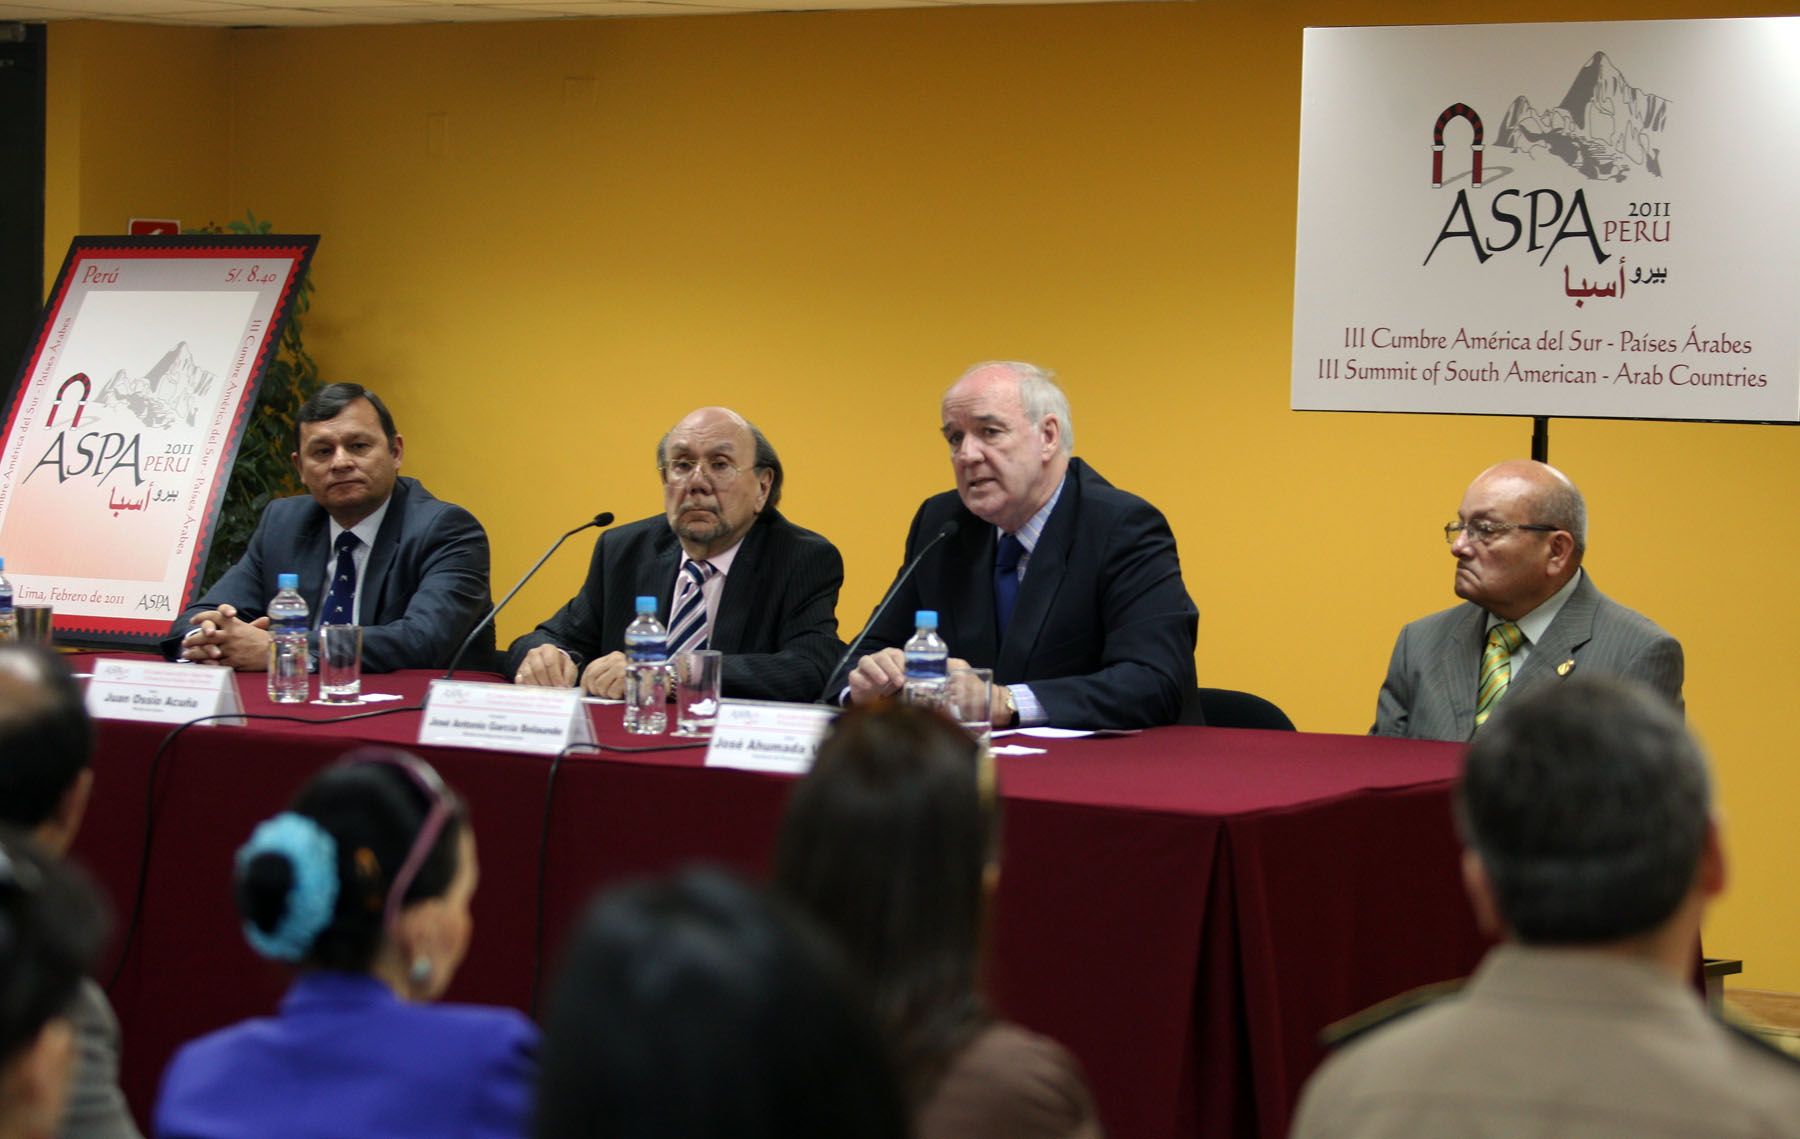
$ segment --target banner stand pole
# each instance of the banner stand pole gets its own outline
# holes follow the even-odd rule
[[[1549,416],[1534,416],[1533,421],[1533,428],[1531,442],[1531,458],[1536,462],[1548,463],[1548,448],[1549,444],[1548,433]]]

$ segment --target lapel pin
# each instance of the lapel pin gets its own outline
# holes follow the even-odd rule
[[[1575,668],[1575,659],[1569,658],[1556,667],[1556,672],[1559,677],[1567,677]]]

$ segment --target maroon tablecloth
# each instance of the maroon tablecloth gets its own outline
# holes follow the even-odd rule
[[[999,759],[1005,815],[989,990],[1002,1013],[1065,1043],[1083,1063],[1113,1137],[1284,1136],[1297,1091],[1321,1056],[1315,1040],[1321,1026],[1411,987],[1468,973],[1484,948],[1462,897],[1447,796],[1460,753],[1456,746],[1325,735],[1168,727],[1133,737],[1036,742],[1047,754]],[[703,766],[698,748],[568,757],[558,766],[545,829],[549,758],[413,745],[420,717],[411,711],[360,721],[187,728],[164,747],[168,727],[107,721],[100,726],[96,793],[74,854],[101,878],[126,924],[137,892],[147,821],[152,829],[141,908],[111,990],[125,1032],[124,1087],[144,1116],[169,1053],[192,1036],[273,1007],[288,977],[250,952],[239,933],[229,891],[231,855],[257,821],[280,809],[306,776],[359,741],[415,747],[470,801],[482,869],[472,948],[449,999],[530,1007],[540,946],[549,978],[557,947],[592,891],[623,878],[706,858],[763,874],[791,779]],[[329,720],[331,708],[269,705],[259,675],[241,678],[246,711]],[[420,703],[428,673],[366,677],[365,689],[405,696],[391,709]],[[592,708],[597,735],[610,749],[644,743],[620,730],[616,706]]]

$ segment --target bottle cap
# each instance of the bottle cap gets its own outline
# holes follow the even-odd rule
[[[935,629],[938,627],[938,615],[936,611],[930,610],[920,610],[915,613],[915,627]]]
[[[655,615],[657,602],[655,596],[638,596],[636,600],[636,612],[640,615]]]
[[[293,590],[297,591],[299,580],[298,575],[294,573],[282,573],[278,575],[278,588],[281,590]]]

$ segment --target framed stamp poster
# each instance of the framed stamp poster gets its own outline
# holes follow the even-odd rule
[[[53,605],[58,643],[142,648],[159,639],[197,591],[216,515],[259,384],[318,240],[316,236],[196,235],[175,237],[77,237],[71,246],[6,406],[0,458],[0,552],[18,601]]]

